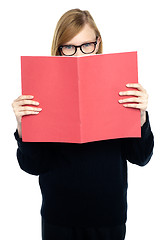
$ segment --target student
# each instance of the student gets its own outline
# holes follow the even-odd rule
[[[148,95],[145,89],[139,84],[131,84],[129,79],[128,91],[118,93],[125,98],[118,103],[127,108],[136,108],[141,110],[141,138],[127,138],[97,141],[82,144],[55,142],[22,142],[21,122],[22,116],[26,116],[32,114],[41,114],[42,109],[38,108],[39,103],[30,95],[23,95],[14,100],[12,105],[17,121],[17,129],[14,134],[18,144],[17,157],[21,169],[30,174],[39,175],[39,182],[42,194],[42,205],[41,209],[42,223],[42,240],[62,240],[78,240],[90,239],[99,240],[122,240],[125,238],[127,213],[127,160],[132,163],[141,166],[147,165],[152,155],[154,141],[150,126],[147,109]],[[88,11],[82,11],[79,9],[72,9],[64,14],[57,23],[53,39],[51,55],[81,56],[87,54],[102,54],[102,39],[99,31],[92,17]]]

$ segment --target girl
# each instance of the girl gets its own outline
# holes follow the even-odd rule
[[[17,129],[14,135],[18,143],[17,156],[20,167],[25,171],[34,175],[39,175],[39,182],[42,194],[42,205],[41,209],[42,223],[42,240],[58,240],[65,239],[80,240],[84,239],[105,240],[124,240],[126,230],[127,208],[127,160],[134,164],[142,166],[148,163],[152,155],[153,147],[153,135],[151,131],[147,110],[148,95],[145,89],[139,84],[135,84],[129,83],[128,88],[136,89],[118,93],[129,98],[121,99],[118,104],[123,104],[124,107],[131,108],[138,108],[141,112],[141,138],[130,138],[98,141],[81,144],[53,142],[48,143],[22,142],[21,122],[22,116],[33,114],[39,114],[44,109],[38,108],[39,103],[30,95],[23,95],[17,98],[12,104],[13,109],[17,120]],[[102,54],[102,39],[99,31],[92,17],[88,11],[82,11],[79,9],[74,9],[65,13],[58,22],[54,34],[51,53],[52,56],[81,56],[87,54]]]

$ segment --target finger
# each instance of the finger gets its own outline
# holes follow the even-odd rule
[[[35,115],[39,114],[38,110],[37,112],[33,111],[23,111],[19,113],[18,116],[19,117],[21,117],[27,115],[34,115],[35,113]]]
[[[135,83],[130,83],[125,85],[128,87],[135,88],[136,88],[141,91],[146,92],[146,91],[142,86],[141,84]]]
[[[18,101],[16,104],[17,106],[26,105],[39,105],[39,102],[31,100],[20,100],[22,101]]]
[[[15,101],[17,101],[25,99],[33,99],[35,97],[32,95],[22,95],[18,97]]]
[[[26,110],[33,111],[41,111],[42,109],[43,108],[39,108],[26,106],[24,107],[20,107],[18,110],[20,111],[18,112],[23,111],[28,111]]]
[[[124,92],[119,92],[119,95],[122,96],[126,95],[127,96],[132,95],[133,96],[142,97],[144,93],[143,93],[140,91],[122,91]]]
[[[147,106],[143,104],[125,104],[122,106],[129,108],[134,108],[144,110],[146,110]]]
[[[120,99],[119,102],[120,103],[133,102],[143,103],[141,102],[145,101],[141,98],[139,97],[135,97],[133,98]]]

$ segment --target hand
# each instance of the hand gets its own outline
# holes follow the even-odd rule
[[[148,103],[148,95],[146,91],[140,84],[136,83],[132,84],[127,84],[126,86],[129,88],[134,88],[138,90],[133,90],[121,92],[118,94],[121,96],[132,96],[132,97],[124,99],[120,99],[119,102],[120,103],[124,103],[123,106],[126,107],[140,109],[141,111],[141,127],[146,121],[146,111]]]
[[[37,106],[40,104],[37,102],[32,100],[30,100],[34,98],[34,97],[30,95],[22,95],[17,98],[17,99],[13,101],[12,106],[14,112],[16,117],[17,123],[18,132],[20,137],[22,137],[21,128],[21,122],[22,116],[34,114],[38,114],[42,109],[40,108],[28,106],[24,106],[27,105],[32,105]]]

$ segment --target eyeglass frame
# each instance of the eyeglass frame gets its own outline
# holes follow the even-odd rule
[[[98,36],[96,36],[96,41],[92,42],[87,42],[77,46],[72,44],[68,44],[59,46],[58,49],[58,50],[61,56],[61,50],[64,55],[65,56],[72,56],[77,52],[77,48],[80,48],[81,52],[85,54],[90,54],[94,52],[96,47],[97,43]],[[64,48],[66,46],[72,46],[76,49],[75,50],[74,54],[69,55],[65,55],[62,50],[63,46]],[[82,46],[86,44],[89,44],[92,43],[94,44],[94,50],[92,52],[88,53],[83,52],[82,47]]]

